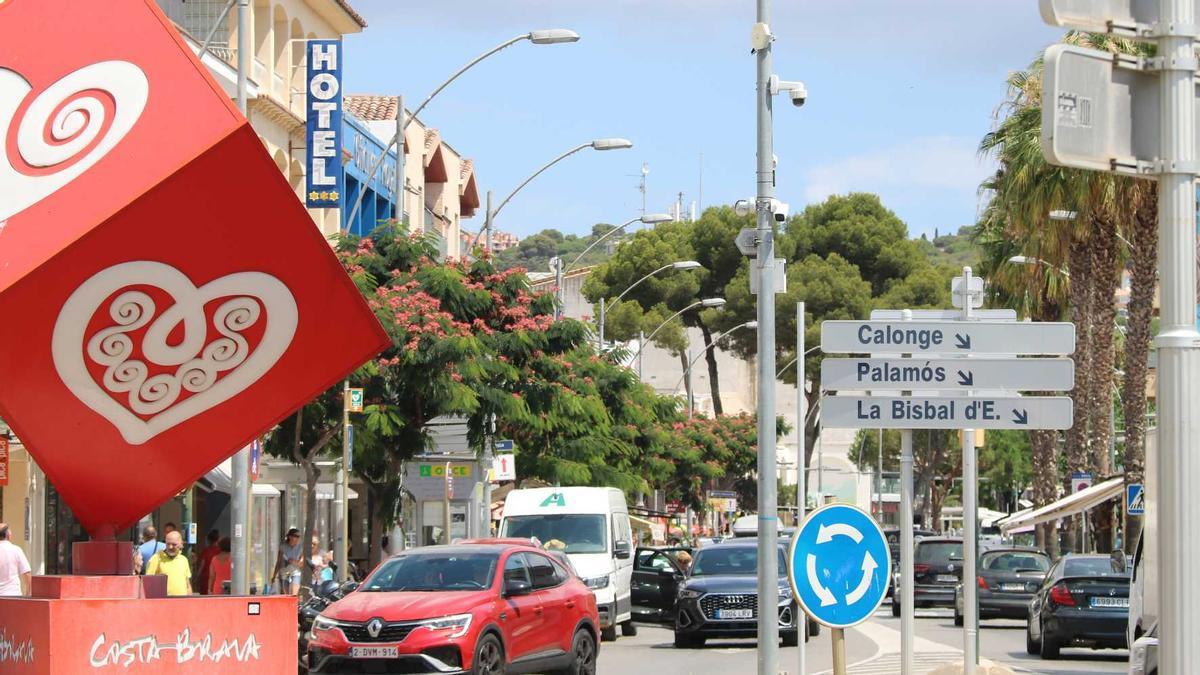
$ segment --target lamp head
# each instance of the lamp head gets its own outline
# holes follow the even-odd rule
[[[595,140],[591,143],[591,147],[596,150],[601,151],[620,149],[627,149],[633,147],[632,141],[622,138],[604,138]]]
[[[674,220],[672,215],[661,213],[656,214],[648,214],[639,218],[640,222],[647,224],[655,224]]]
[[[723,306],[726,304],[726,300],[723,298],[710,298],[701,300],[701,305],[706,308],[718,308]]]
[[[697,261],[688,260],[690,261],[678,261],[671,264],[672,269],[680,270],[695,269],[703,266]]]
[[[1008,261],[1009,263],[1019,265],[1023,265],[1032,264],[1033,261],[1029,258],[1023,255],[1017,255],[1009,258]]]
[[[758,326],[758,322],[755,320],[751,320],[742,325],[746,328],[750,330],[756,330]]]
[[[579,34],[569,29],[545,29],[543,30],[534,30],[529,33],[529,39],[534,44],[551,44],[570,43],[577,42],[580,38]]]

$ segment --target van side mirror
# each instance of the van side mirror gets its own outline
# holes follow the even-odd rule
[[[504,592],[504,597],[511,597],[527,595],[532,592],[532,586],[530,582],[522,580],[510,579],[505,581]]]
[[[618,559],[629,559],[632,553],[631,542],[623,540],[619,540],[614,543],[614,557]]]

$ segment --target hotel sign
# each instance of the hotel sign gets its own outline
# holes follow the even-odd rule
[[[306,124],[307,172],[305,201],[309,208],[339,207],[343,190],[342,151],[343,144],[341,70],[342,47],[340,40],[308,40],[307,45]]]

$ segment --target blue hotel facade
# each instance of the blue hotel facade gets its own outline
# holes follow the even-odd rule
[[[398,167],[395,149],[389,150],[383,164],[368,184],[367,179],[368,174],[383,152],[385,144],[369,132],[365,124],[348,113],[343,116],[343,167],[345,178],[340,207],[342,230],[359,236],[369,234],[379,223],[396,217],[396,206],[399,200],[395,192],[395,184]],[[348,221],[358,195],[363,191],[367,192],[353,222]]]

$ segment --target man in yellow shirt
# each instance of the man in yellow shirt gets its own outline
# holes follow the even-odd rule
[[[192,594],[190,565],[186,556],[182,555],[183,545],[181,533],[176,530],[168,533],[165,538],[165,549],[151,557],[147,567],[146,575],[167,575],[167,592],[169,596],[186,596]]]

